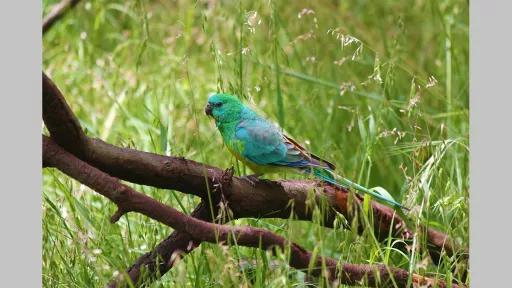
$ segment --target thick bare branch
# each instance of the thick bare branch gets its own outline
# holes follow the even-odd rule
[[[79,155],[83,154],[88,139],[83,131],[79,122],[71,110],[60,91],[50,78],[43,72],[42,76],[43,92],[43,119],[53,139],[60,145],[70,151]]]
[[[342,284],[359,285],[363,282],[367,285],[373,287],[391,286],[394,282],[398,287],[406,287],[409,276],[408,272],[402,269],[388,267],[381,264],[372,265],[360,264],[339,264],[336,260],[326,257],[317,257],[297,244],[267,230],[250,227],[236,227],[216,224],[200,220],[184,214],[123,184],[117,179],[88,164],[57,145],[51,138],[43,136],[43,159],[48,166],[56,168],[114,202],[123,213],[134,211],[140,213],[180,231],[190,235],[193,239],[199,242],[220,243],[230,245],[236,243],[237,245],[275,251],[275,249],[290,249],[289,265],[295,268],[303,270],[308,269],[308,273],[315,276],[322,276],[322,266],[325,265],[327,272],[327,278],[331,281],[337,281]],[[417,275],[413,275],[412,279],[417,282],[415,286],[438,287],[446,287],[446,282]],[[315,263],[310,267],[311,262]]]
[[[43,29],[43,34],[47,32],[60,18],[62,18],[67,11],[77,5],[80,1],[81,0],[63,0],[60,2],[51,8],[53,9],[48,13],[48,14],[43,20],[43,24],[42,31]]]

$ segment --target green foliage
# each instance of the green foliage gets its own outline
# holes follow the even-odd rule
[[[222,145],[221,137],[203,111],[209,92],[219,91],[235,93],[268,117],[281,124],[286,131],[310,150],[336,164],[339,173],[367,187],[383,187],[396,199],[411,208],[415,226],[422,223],[444,231],[461,243],[468,243],[469,152],[468,147],[469,115],[468,78],[468,2],[456,0],[421,1],[311,1],[307,4],[297,1],[100,1],[84,1],[71,11],[44,36],[43,67],[61,89],[89,135],[117,145],[174,156],[181,156],[225,168],[238,165]],[[113,225],[108,222],[115,209],[114,205],[58,171],[45,170],[43,192],[43,282],[45,287],[103,287],[114,274],[123,272],[137,257],[151,249],[173,230],[133,212]],[[277,256],[254,249],[203,244],[151,287],[223,287],[228,286],[275,287],[306,286],[304,273],[286,265],[286,251]],[[251,225],[266,228],[295,241],[317,254],[335,257],[342,262],[361,263],[384,263],[431,276],[461,278],[451,269],[461,264],[456,256],[440,266],[434,265],[426,254],[415,252],[406,255],[392,247],[397,240],[378,243],[369,228],[361,234],[341,228],[345,220],[340,218],[336,229],[329,229],[307,222],[273,219],[247,219],[232,221],[231,225]],[[199,199],[178,192],[134,185],[138,190],[189,214]],[[414,242],[415,247],[425,246],[425,239],[419,233]],[[55,1],[45,0],[44,13]],[[319,209],[313,222],[320,223]]]

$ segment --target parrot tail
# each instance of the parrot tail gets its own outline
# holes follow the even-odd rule
[[[345,178],[335,174],[331,170],[321,167],[312,167],[312,174],[316,177],[323,181],[331,184],[341,188],[351,188],[369,195],[387,204],[395,209],[400,208],[409,211],[410,209],[406,207],[394,200],[390,194],[382,188],[378,189],[369,189],[364,187]],[[336,181],[336,177],[340,178],[340,181]]]

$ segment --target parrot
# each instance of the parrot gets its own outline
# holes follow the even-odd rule
[[[257,178],[267,172],[292,171],[307,174],[311,174],[318,179],[336,186],[344,188],[350,187],[362,192],[368,194],[395,209],[397,208],[408,209],[395,200],[386,192],[382,193],[383,188],[371,190],[340,176],[341,181],[336,180],[336,175],[333,171],[337,168],[333,164],[308,151],[289,136],[285,135],[275,124],[261,116],[235,96],[227,93],[216,93],[209,96],[204,110],[206,115],[213,118],[227,148],[232,155],[256,173],[248,176]]]

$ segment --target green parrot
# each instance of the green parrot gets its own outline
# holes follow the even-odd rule
[[[228,94],[218,93],[210,96],[205,109],[205,113],[213,118],[227,148],[236,158],[256,173],[253,177],[258,177],[265,173],[286,170],[291,170],[303,173],[312,174],[316,177],[333,185],[346,188],[347,186],[367,194],[395,208],[406,208],[392,198],[383,188],[375,189],[369,189],[352,182],[342,177],[338,176],[341,180],[337,181],[334,173],[335,165],[309,152],[295,141],[286,135],[271,122],[262,117],[250,108],[242,103],[237,97]]]

